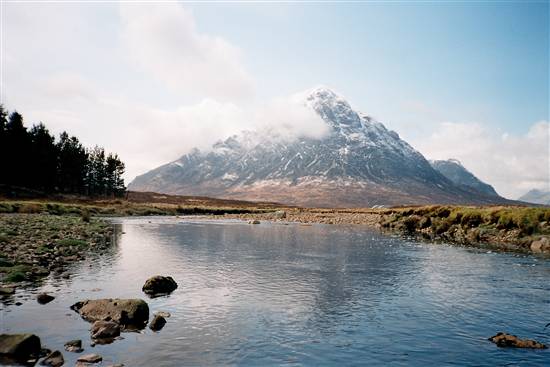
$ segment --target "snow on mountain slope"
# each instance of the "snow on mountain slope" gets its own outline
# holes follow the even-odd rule
[[[461,185],[473,189],[490,196],[499,196],[492,186],[481,181],[469,171],[457,160],[453,159],[447,160],[438,160],[430,161],[432,167],[454,183],[460,186]]]
[[[153,191],[174,194],[199,195],[273,201],[306,206],[325,206],[356,207],[378,205],[440,203],[478,203],[499,202],[502,198],[464,189],[456,185],[433,168],[427,160],[394,132],[386,129],[384,125],[364,114],[354,111],[346,100],[328,88],[320,87],[303,93],[299,97],[305,106],[314,110],[328,126],[329,133],[320,138],[297,137],[293,139],[283,139],[266,134],[248,131],[214,144],[211,151],[205,152],[196,149],[174,162],[164,165],[136,178],[130,185],[130,189],[138,191]]]

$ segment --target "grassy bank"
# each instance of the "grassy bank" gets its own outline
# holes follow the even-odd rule
[[[123,200],[99,201],[79,202],[75,203],[44,201],[12,201],[6,200],[0,202],[0,214],[18,213],[25,214],[79,215],[78,216],[89,214],[95,216],[137,216],[160,215],[216,215],[250,213],[262,213],[268,211],[272,209],[249,207],[228,207],[206,206],[181,205],[166,203],[136,203]]]
[[[381,220],[381,227],[407,234],[416,235],[432,240],[443,240],[466,245],[482,245],[487,244],[509,250],[530,250],[534,241],[550,237],[550,208],[522,207],[469,207],[447,206],[426,206],[426,207],[394,209],[386,211]]]
[[[37,280],[53,271],[62,273],[67,265],[73,262],[84,259],[87,253],[91,252],[98,253],[109,247],[112,234],[112,226],[102,220],[85,216],[66,216],[35,214],[0,214],[0,281],[4,284]]]
[[[230,215],[248,213],[263,213],[275,210],[264,207],[253,207],[253,203],[235,202],[235,206],[216,206],[211,204],[230,204],[234,202],[203,198],[187,198],[180,204],[173,197],[159,196],[158,202],[147,203],[142,201],[116,200],[76,200],[69,202],[66,198],[60,201],[42,200],[0,200],[0,283],[7,285],[37,280],[53,271],[61,274],[68,264],[84,259],[90,253],[98,254],[107,249],[111,240],[112,226],[100,217],[110,216],[190,215]],[[0,294],[13,292],[13,287],[0,288]],[[206,205],[189,205],[193,203],[198,203]]]

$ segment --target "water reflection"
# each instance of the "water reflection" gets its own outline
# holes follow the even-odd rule
[[[30,331],[39,334],[49,348],[58,349],[69,339],[82,338],[88,352],[98,352],[108,360],[134,366],[224,365],[228,364],[251,365],[361,365],[365,364],[420,365],[496,365],[511,362],[537,366],[549,361],[549,353],[501,350],[483,339],[502,329],[544,340],[541,316],[549,311],[548,261],[507,254],[490,254],[440,245],[425,245],[385,236],[362,228],[321,225],[308,226],[271,224],[249,225],[238,222],[218,222],[171,218],[153,219],[116,219],[118,239],[111,253],[96,258],[74,269],[70,278],[52,276],[42,288],[33,291],[53,291],[58,298],[44,307],[28,300],[20,307],[8,306],[9,312],[3,312],[2,329],[6,331]],[[110,345],[89,347],[89,325],[67,308],[81,298],[136,297],[145,298],[153,311],[169,311],[172,315],[162,331],[124,334],[125,339]],[[156,274],[172,275],[180,286],[171,296],[149,299],[140,290],[146,278]],[[74,363],[75,355],[64,353],[68,364]]]

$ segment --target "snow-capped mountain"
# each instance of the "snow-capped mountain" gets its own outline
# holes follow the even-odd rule
[[[492,186],[480,180],[469,171],[456,159],[449,159],[447,160],[434,160],[430,161],[433,168],[457,185],[463,186],[467,189],[473,189],[490,196],[499,196]]]
[[[398,135],[370,117],[354,110],[346,100],[328,88],[320,87],[303,94],[302,103],[317,113],[328,126],[329,133],[320,138],[299,137],[289,141],[278,139],[255,132],[244,132],[217,143],[207,152],[195,150],[175,161],[157,168],[136,178],[130,185],[130,190],[163,192],[170,194],[199,195],[251,200],[272,201],[305,206],[319,206],[360,207],[379,205],[442,203],[490,203],[505,200],[499,197],[471,191],[457,185],[432,168],[429,162]]]

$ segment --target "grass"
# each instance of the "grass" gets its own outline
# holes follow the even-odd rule
[[[0,201],[0,213],[50,214],[59,216],[68,215],[77,215],[85,222],[89,221],[91,216],[140,216],[163,215],[214,215],[235,214],[258,213],[275,211],[272,209],[261,209],[250,207],[228,207],[206,206],[185,206],[173,204],[158,203],[154,204],[137,203],[120,200],[114,200],[104,204],[100,202],[94,204],[86,203],[75,203],[31,201]]]
[[[4,281],[9,282],[17,282],[24,281],[29,279],[27,273],[31,271],[31,267],[27,265],[19,264],[20,265],[15,265],[7,267],[0,267],[0,273],[5,273]]]
[[[426,235],[464,242],[515,241],[525,248],[533,238],[550,235],[550,208],[536,207],[476,207],[454,206],[424,206],[426,207],[392,209],[388,211],[382,224],[383,227],[395,229],[409,234],[420,233]]]

